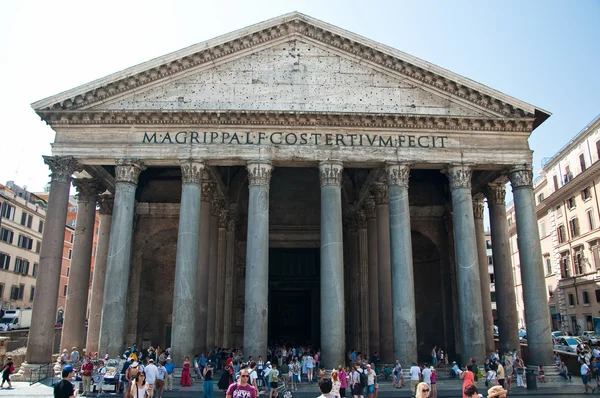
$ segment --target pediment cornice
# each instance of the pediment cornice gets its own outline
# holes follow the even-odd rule
[[[154,84],[163,79],[168,79],[202,66],[251,52],[255,49],[262,48],[270,42],[304,37],[347,54],[355,59],[374,64],[395,74],[447,96],[451,96],[486,110],[500,117],[517,118],[536,118],[535,127],[549,116],[549,113],[511,97],[414,57],[299,13],[291,13],[188,48],[118,73],[47,99],[31,104],[36,111],[49,110],[72,110],[85,109],[133,91],[138,91]]]
[[[321,126],[344,127],[445,130],[525,132],[531,133],[535,122],[535,118],[493,118],[396,114],[352,113],[275,111],[108,111],[82,110],[78,111],[50,110],[38,112],[44,121],[51,126],[90,125],[190,125],[240,126],[244,125],[267,126]]]

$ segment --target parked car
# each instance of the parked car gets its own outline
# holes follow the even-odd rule
[[[582,333],[581,340],[584,342],[590,345],[598,345],[600,342],[594,331],[585,331]]]
[[[519,332],[519,339],[521,343],[526,343],[527,341],[527,332],[522,330],[520,331]]]
[[[554,350],[561,351],[571,352],[576,353],[577,351],[577,346],[583,343],[581,339],[577,337],[571,336],[560,336],[555,339]]]

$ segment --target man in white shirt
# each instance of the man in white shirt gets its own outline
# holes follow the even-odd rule
[[[372,398],[375,390],[375,381],[376,375],[374,370],[372,369],[370,364],[367,364],[366,367],[367,383],[366,393],[369,398]]]
[[[350,382],[351,390],[353,398],[359,398],[357,397],[363,398],[363,387],[361,386],[360,379],[360,373],[362,373],[362,370],[359,365],[356,365],[354,369],[355,370],[350,373]]]
[[[588,389],[590,389],[593,394],[596,388],[592,388],[589,384],[592,374],[592,373],[589,367],[586,363],[584,359],[582,359],[579,361],[581,365],[580,372],[585,389],[585,394],[588,394]]]
[[[412,396],[414,397],[416,393],[416,388],[420,380],[421,372],[420,368],[419,368],[415,362],[413,362],[409,372],[410,372],[411,380],[411,386]]]
[[[396,362],[395,366],[393,370],[393,386],[397,388],[399,388],[403,387],[403,376],[402,371],[403,373],[402,367],[398,359]]]
[[[421,373],[423,377],[423,382],[427,383],[431,388],[431,378],[432,372],[427,363],[425,363],[424,366],[423,371],[422,369]]]
[[[263,379],[265,383],[267,388],[266,387],[267,392],[270,392],[271,388],[270,387],[269,378],[269,374],[272,368],[271,367],[271,362],[269,361],[265,364],[265,368],[263,370]]]
[[[148,365],[145,368],[146,382],[148,385],[148,393],[150,398],[152,398],[155,385],[158,374],[158,369],[154,363],[154,361],[151,357],[148,361]]]

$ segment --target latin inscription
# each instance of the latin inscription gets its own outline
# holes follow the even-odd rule
[[[296,145],[335,146],[339,147],[346,146],[350,147],[359,146],[384,147],[441,148],[446,148],[446,136],[428,135],[392,135],[370,134],[293,133],[273,132],[269,133],[261,132],[214,132],[181,131],[177,132],[145,132],[141,143],[148,144],[189,144],[212,145]]]

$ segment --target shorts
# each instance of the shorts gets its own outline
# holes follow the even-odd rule
[[[271,388],[276,389],[278,388],[278,382],[271,382],[270,384]]]
[[[363,395],[363,389],[359,384],[355,384],[355,385],[351,387],[352,396],[353,395],[354,395],[358,396]]]
[[[374,392],[375,386],[373,385],[367,385],[366,390],[366,394],[372,394]]]
[[[582,381],[584,385],[588,384],[589,382],[589,376],[585,375],[584,376],[580,376],[582,377]]]

